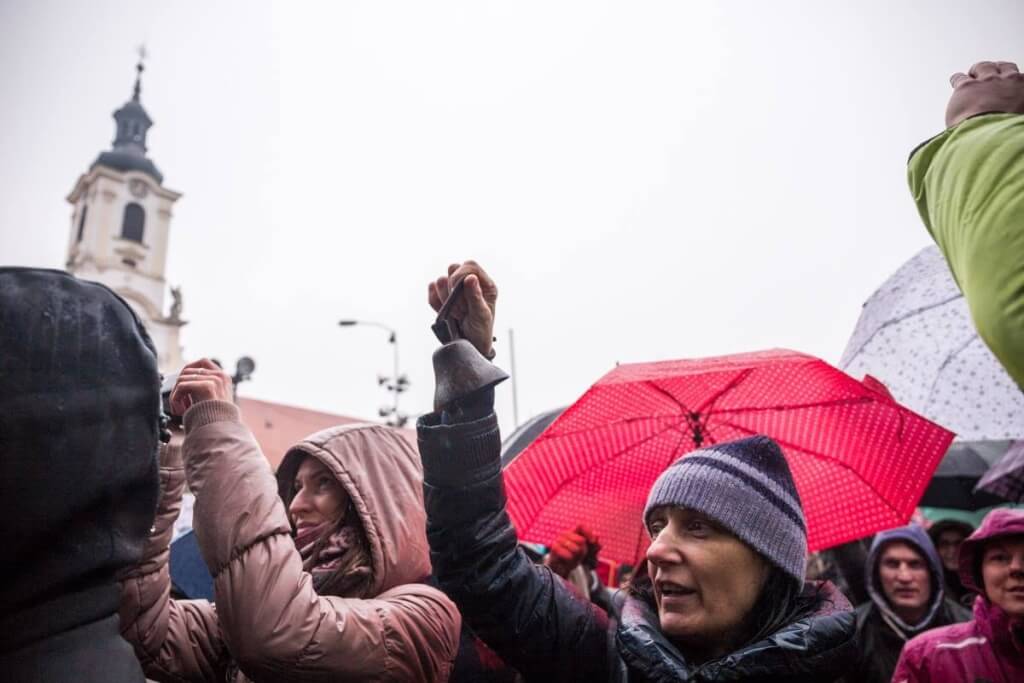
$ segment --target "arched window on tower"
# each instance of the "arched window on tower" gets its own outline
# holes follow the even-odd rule
[[[126,205],[124,212],[121,236],[122,239],[129,240],[142,243],[143,239],[145,219],[145,212],[141,205],[133,202]]]
[[[79,216],[79,220],[77,230],[76,242],[82,242],[83,237],[88,205],[83,205]]]

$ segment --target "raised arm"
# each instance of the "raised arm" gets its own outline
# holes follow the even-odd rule
[[[476,634],[528,680],[595,681],[607,679],[610,630],[607,615],[588,601],[577,597],[549,568],[533,564],[519,547],[516,534],[508,516],[500,462],[500,437],[493,405],[493,389],[486,389],[462,401],[457,410],[427,415],[418,422],[419,447],[424,466],[425,496],[432,563],[441,587],[454,600]],[[466,303],[457,313],[466,335],[483,354],[490,349],[496,287],[475,262],[449,268],[449,274],[430,285],[430,303],[439,309],[457,279],[472,276],[465,286]]]
[[[392,681],[446,681],[458,647],[461,619],[452,602],[439,591],[421,584],[401,585],[371,600],[318,596],[291,538],[291,529],[270,468],[249,430],[240,421],[238,409],[227,399],[231,380],[218,369],[208,369],[188,380],[184,371],[175,391],[178,399],[190,392],[194,404],[185,415],[185,459],[189,482],[196,497],[195,526],[200,548],[214,576],[216,602],[224,639],[242,671],[256,680],[294,681],[329,680]],[[207,392],[195,383],[218,384]]]
[[[131,643],[148,677],[158,681],[223,681],[228,660],[214,606],[206,601],[174,600],[170,598],[169,547],[175,521],[180,511],[185,480],[180,445],[168,445],[161,448],[160,485],[161,494],[154,526],[145,544],[141,562],[120,577],[121,598],[120,615],[122,636]]]
[[[984,62],[974,65],[968,74],[956,73],[951,80],[954,90],[947,109],[947,130],[916,149],[910,160],[908,174],[911,190],[924,223],[942,251],[966,299],[979,334],[1020,387],[1024,388],[1024,114],[1024,78],[1012,62]]]

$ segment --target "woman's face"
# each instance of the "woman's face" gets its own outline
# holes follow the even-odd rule
[[[986,595],[992,603],[1000,607],[1012,617],[1024,617],[1024,536],[1011,536],[993,539],[986,544],[982,558],[982,576]]]
[[[962,530],[956,529],[947,529],[939,534],[936,544],[936,548],[941,559],[943,566],[946,570],[956,572],[958,568],[958,554],[960,545],[967,536]]]
[[[305,527],[320,525],[325,522],[338,520],[348,503],[347,493],[323,463],[313,457],[307,456],[301,463],[296,473],[293,485],[295,493],[289,506],[289,516],[298,533]]]
[[[654,510],[650,519],[651,545],[647,551],[661,628],[666,635],[684,645],[711,651],[712,655],[728,653],[741,633],[742,627],[761,592],[769,571],[769,565],[757,552],[702,514],[680,507],[662,507]]]

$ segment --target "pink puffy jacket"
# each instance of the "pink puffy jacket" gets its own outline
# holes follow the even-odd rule
[[[207,400],[192,407],[185,416],[184,463],[177,448],[164,449],[160,470],[162,495],[156,521],[140,563],[121,578],[121,634],[133,645],[148,677],[160,681],[188,682],[259,681],[446,681],[458,649],[461,618],[453,603],[441,592],[419,582],[430,574],[420,460],[412,446],[393,430],[376,424],[335,427],[310,436],[291,449],[321,460],[345,487],[362,521],[370,543],[374,577],[372,600],[317,595],[292,540],[291,529],[273,472],[232,403]],[[196,500],[194,523],[200,548],[214,578],[216,602],[169,599],[168,546],[185,482],[185,468]]]
[[[979,529],[962,544],[959,557],[959,573],[963,585],[979,594],[974,603],[974,617],[972,621],[931,630],[916,637],[905,645],[893,677],[893,683],[954,683],[984,681],[988,683],[1019,683],[1024,681],[1024,620],[1015,620],[986,598],[975,574],[976,564],[985,541],[997,536],[1024,534],[1024,510],[997,509],[987,515]]]

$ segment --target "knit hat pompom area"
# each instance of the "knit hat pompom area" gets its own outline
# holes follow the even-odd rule
[[[807,553],[807,529],[802,507],[788,464],[779,446],[767,436],[755,436],[695,450],[679,458],[660,475],[651,489],[644,511],[644,522],[649,528],[651,512],[656,508],[666,506],[686,508],[702,513],[717,522],[800,583],[804,582]]]

